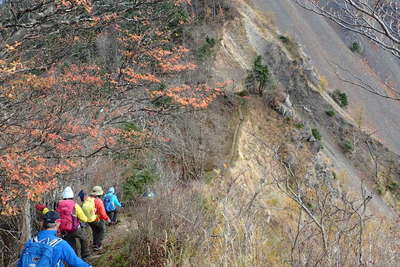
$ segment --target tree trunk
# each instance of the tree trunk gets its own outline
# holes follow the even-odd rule
[[[26,200],[24,205],[23,216],[23,221],[22,236],[21,241],[25,241],[24,242],[31,238],[32,234],[32,226],[31,228],[32,223],[32,219],[30,207],[30,201],[28,200]]]

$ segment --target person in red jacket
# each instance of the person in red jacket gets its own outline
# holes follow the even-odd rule
[[[111,222],[105,210],[103,202],[101,198],[104,193],[101,186],[94,186],[92,190],[89,195],[87,202],[92,200],[89,198],[94,198],[95,213],[96,215],[94,221],[90,221],[88,222],[92,230],[93,234],[93,250],[102,250],[102,242],[104,238],[105,230],[105,222]]]

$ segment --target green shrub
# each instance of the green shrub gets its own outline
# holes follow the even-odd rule
[[[290,40],[288,37],[281,35],[280,34],[279,39],[283,42],[281,43],[287,44],[291,41]]]
[[[160,4],[158,11],[164,15],[166,19],[164,22],[167,27],[171,30],[172,30],[174,34],[173,35],[174,37],[178,37],[181,35],[183,28],[184,23],[188,23],[190,19],[190,15],[188,14],[187,10],[176,5],[175,5],[170,1],[161,1]]]
[[[350,49],[352,52],[361,53],[362,51],[361,45],[357,42],[353,42],[350,47]]]
[[[198,59],[203,60],[211,56],[213,52],[213,48],[214,48],[216,44],[216,40],[213,38],[209,38],[207,35],[205,44],[202,45],[196,52]]]
[[[392,192],[397,191],[400,187],[399,183],[395,182],[390,182],[390,183],[386,185],[386,189]]]
[[[172,97],[168,96],[160,96],[152,100],[152,104],[156,106],[157,107],[161,107],[168,108],[173,106],[174,105],[174,101],[173,101]]]
[[[247,96],[251,95],[250,94],[248,90],[243,90],[235,93],[236,95],[242,97]]]
[[[348,99],[346,93],[340,93],[339,98],[339,102],[341,107],[347,107],[348,105]]]
[[[297,122],[294,126],[298,129],[303,129],[305,127],[304,123],[300,122],[298,124]]]
[[[335,90],[332,94],[331,92],[331,96],[333,99],[340,107],[345,108],[349,105],[347,94],[339,90]]]
[[[122,129],[125,131],[131,132],[132,131],[141,131],[140,127],[136,124],[132,122],[127,122],[122,125]]]
[[[353,142],[352,142],[349,140],[345,140],[343,144],[342,145],[344,152],[347,153],[351,152],[355,149],[354,148]]]
[[[333,110],[327,110],[326,113],[329,117],[331,117],[335,116],[335,111]]]
[[[152,184],[156,181],[158,180],[159,176],[153,168],[145,168],[143,169],[133,169],[133,173],[129,176],[127,178],[123,184],[122,188],[124,197],[126,200],[133,199],[138,196],[144,193],[147,187],[148,186]]]
[[[382,187],[379,186],[377,189],[377,190],[378,195],[382,195],[386,192],[385,191]]]
[[[247,88],[252,89],[248,87],[257,87],[256,89],[261,96],[262,92],[262,91],[270,80],[270,73],[267,65],[262,64],[262,58],[259,54],[259,56],[257,56],[254,62],[253,68],[246,79],[246,84]]]
[[[264,88],[266,84],[270,77],[270,75],[269,70],[267,65],[263,65],[262,62],[262,58],[261,56],[257,56],[255,61],[254,64],[254,68],[253,70],[255,74],[255,78],[259,81],[261,89],[262,88]]]
[[[164,83],[159,83],[161,84],[157,84],[155,90],[160,91],[165,91],[167,89],[167,85]]]
[[[295,61],[301,58],[298,49],[299,51],[298,46],[295,42],[290,39],[292,38],[282,35],[281,34],[278,38],[282,43],[290,54],[294,57],[294,62],[297,62]]]
[[[318,129],[314,128],[311,130],[313,136],[314,136],[315,139],[320,141],[322,137]]]

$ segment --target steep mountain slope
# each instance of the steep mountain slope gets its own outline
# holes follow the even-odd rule
[[[333,66],[326,59],[338,48],[345,56],[336,53],[341,62],[363,75],[359,57],[352,54],[330,25],[314,17],[307,18],[288,1],[256,1],[251,5],[250,0],[214,1],[150,1],[142,1],[155,4],[154,10],[138,7],[138,14],[127,13],[120,19],[133,46],[121,51],[111,32],[95,29],[86,47],[80,47],[77,56],[90,52],[86,60],[97,59],[105,68],[114,65],[117,76],[130,75],[123,85],[134,83],[126,96],[115,91],[122,104],[132,108],[120,109],[114,114],[102,106],[94,110],[94,118],[112,115],[122,119],[118,137],[111,140],[116,146],[112,151],[106,142],[90,159],[75,172],[60,179],[61,186],[70,185],[77,191],[99,184],[104,187],[115,186],[126,206],[121,212],[121,224],[108,228],[104,251],[88,259],[95,266],[395,266],[400,260],[400,229],[396,220],[400,209],[400,157],[387,148],[368,131],[378,125],[366,123],[362,107],[367,99],[379,110],[379,101],[360,91],[350,90],[350,109],[341,108],[328,91],[341,86],[336,76],[327,70]],[[151,73],[159,73],[157,68],[160,57],[172,55],[165,68],[179,62],[184,52],[190,56],[182,62],[195,61],[198,69],[180,74],[172,73],[161,84],[153,75],[135,74],[132,69],[123,74],[124,64],[119,64],[121,55],[136,56],[148,63]],[[153,38],[164,38],[165,34],[155,30],[170,20],[171,36],[154,44],[161,47],[150,52],[136,50]],[[272,21],[278,16],[282,24],[293,30],[309,29],[303,34],[307,43],[297,43],[296,32],[288,35],[278,31]],[[174,94],[186,88],[198,93],[204,90],[210,93],[198,102],[186,91],[179,98]],[[60,198],[55,189],[46,204],[51,205]],[[31,215],[32,201],[26,201],[25,219]],[[144,71],[143,66],[132,59],[133,68]],[[149,12],[149,20],[142,20],[141,11]],[[183,10],[196,12],[196,19],[188,16]],[[174,48],[176,43],[183,44],[192,49]],[[179,63],[171,66],[177,70],[186,68]],[[154,21],[154,14],[164,14],[159,21]],[[155,22],[154,34],[146,27]],[[153,63],[142,54],[157,57]],[[85,131],[89,136],[96,137],[98,132]],[[151,36],[144,40],[136,31]],[[279,11],[276,15],[268,12],[269,8]],[[176,57],[165,48],[177,51]],[[118,8],[125,6],[111,1]],[[186,19],[194,23],[181,24]],[[31,216],[25,224],[31,226]],[[179,3],[187,3],[183,9]],[[390,146],[389,138],[384,143]],[[104,87],[92,86],[96,90]],[[184,108],[191,103],[196,105]]]
[[[325,19],[302,9],[290,0],[253,0],[252,2],[257,9],[270,15],[280,31],[293,37],[299,43],[310,58],[318,73],[329,81],[329,88],[344,90],[350,97],[349,113],[354,117],[363,116],[364,122],[363,126],[375,135],[394,151],[400,153],[399,131],[400,127],[400,117],[398,116],[400,109],[399,103],[390,100],[382,99],[355,86],[341,81],[336,74],[337,71],[344,78],[350,79],[348,71],[377,89],[379,93],[385,94],[390,92],[385,91],[386,87],[385,83],[391,83],[395,88],[399,88],[400,79],[397,74],[400,70],[399,62],[385,52],[367,42],[363,42],[365,58],[351,52],[349,48],[351,42],[359,38],[347,32],[338,31]],[[345,69],[346,71],[339,69],[336,64]]]
[[[218,57],[217,67],[218,73],[235,80],[238,76],[237,67],[233,67],[235,70],[225,66],[227,61],[230,62],[229,66],[242,66],[242,76],[246,75],[246,69],[251,69],[252,61],[256,54],[263,55],[278,83],[285,88],[291,97],[298,115],[310,127],[319,128],[323,137],[322,143],[325,148],[322,152],[328,156],[339,171],[346,173],[348,182],[344,186],[355,192],[360,192],[362,184],[371,188],[366,191],[374,196],[371,202],[371,207],[374,211],[393,218],[395,214],[380,197],[372,192],[374,185],[370,177],[372,169],[366,172],[365,166],[373,164],[368,154],[368,150],[363,146],[364,142],[375,142],[363,133],[345,111],[336,105],[325,91],[321,91],[319,83],[313,85],[314,69],[320,70],[309,62],[300,48],[296,48],[294,42],[290,47],[280,44],[279,35],[274,35],[273,31],[266,29],[271,27],[267,17],[261,12],[254,11],[250,6],[242,5],[239,9],[243,18],[243,24],[235,22],[225,28],[222,46],[222,55]],[[343,128],[352,134],[362,135],[359,142],[360,155],[352,156],[346,155],[341,147],[348,134],[343,134]],[[336,110],[340,115],[330,118],[324,113],[331,109]],[[385,157],[390,158],[397,156],[390,153]],[[293,64],[292,60],[294,56],[299,63]],[[396,201],[391,205],[396,205]]]
[[[231,152],[218,152],[213,143],[205,144],[205,151],[214,151],[213,158],[224,162],[223,166],[216,164],[204,174],[203,179],[187,181],[181,185],[171,185],[171,179],[165,170],[159,182],[152,187],[159,195],[153,199],[139,198],[128,214],[130,220],[139,230],[109,246],[110,251],[96,262],[103,264],[107,261],[115,266],[148,266],[178,265],[183,266],[308,266],[312,265],[331,266],[381,265],[394,267],[399,259],[396,213],[375,191],[372,174],[374,169],[367,147],[371,147],[373,155],[378,154],[382,157],[380,168],[390,161],[397,160],[396,155],[358,128],[349,115],[336,104],[326,92],[321,89],[313,67],[301,49],[292,41],[275,32],[267,16],[239,0],[235,8],[239,15],[224,24],[219,36],[221,41],[216,54],[212,73],[219,79],[233,80],[233,86],[228,88],[222,102],[217,102],[210,111],[214,122],[222,117],[230,127],[217,142]],[[268,86],[260,91],[248,86],[247,82],[259,54],[271,74]],[[356,152],[350,154],[343,151],[342,142],[349,132],[357,137]],[[206,132],[212,128],[216,136],[222,130],[203,124],[202,129]],[[231,115],[223,111],[225,106],[232,106]],[[335,110],[335,116],[327,116],[326,110]],[[321,141],[316,140],[316,132],[320,133]],[[212,134],[206,137],[212,139]]]

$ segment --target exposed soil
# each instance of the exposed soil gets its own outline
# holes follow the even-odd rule
[[[374,154],[380,155],[382,166],[393,160],[399,161],[399,157],[380,144],[377,140],[372,138],[365,132],[357,128],[353,119],[349,116],[354,113],[351,108],[348,112],[342,109],[329,97],[328,93],[319,90],[319,84],[310,82],[312,69],[323,70],[329,65],[325,60],[321,60],[325,65],[316,64],[310,67],[310,64],[315,63],[313,59],[309,62],[297,52],[296,48],[280,43],[279,36],[275,36],[265,16],[261,13],[244,4],[240,9],[242,19],[231,22],[226,25],[222,42],[223,49],[221,55],[226,65],[224,75],[229,78],[229,66],[241,66],[243,74],[250,68],[256,54],[262,55],[279,85],[283,87],[290,95],[298,115],[310,127],[319,128],[323,136],[323,145],[326,149],[325,154],[330,157],[335,167],[346,172],[349,180],[346,188],[359,195],[362,183],[366,188],[366,193],[373,196],[370,206],[372,211],[390,218],[396,216],[393,211],[378,194],[374,193],[374,164],[368,151],[367,143],[372,145]],[[358,156],[346,155],[340,146],[344,141],[355,134],[359,139],[357,146]],[[382,100],[358,90],[367,101],[373,101],[376,107],[382,108]],[[315,56],[320,59],[324,59],[329,50],[319,44],[315,49],[321,53]],[[336,110],[337,115],[332,118],[328,117],[325,112],[332,109]],[[349,94],[352,107],[363,107]],[[287,7],[283,4],[278,4],[279,1],[273,1],[272,6]],[[255,1],[262,7],[272,8],[261,1]],[[350,50],[342,42],[340,51]],[[291,11],[294,7],[286,1],[281,1],[286,3]],[[319,35],[310,30],[315,39]],[[349,65],[349,67],[359,70],[357,66]],[[337,34],[332,28],[330,34]],[[290,19],[300,15],[296,13]],[[235,74],[231,78],[241,77]],[[368,123],[369,117],[364,115]],[[375,112],[374,116],[382,113]],[[233,73],[239,72],[237,68]],[[286,12],[279,9],[278,12]],[[323,27],[331,27],[329,24]],[[238,87],[242,86],[237,82]],[[314,44],[309,44],[312,48]],[[350,55],[342,55],[346,57]]]
[[[302,9],[290,0],[252,0],[253,6],[270,15],[281,33],[293,38],[301,45],[319,74],[328,80],[330,89],[342,89],[349,95],[351,105],[349,111],[352,117],[356,117],[360,111],[364,113],[366,126],[376,131],[375,135],[394,152],[400,153],[399,131],[400,127],[400,103],[384,99],[365,91],[358,87],[343,83],[335,73],[339,72],[342,77],[349,77],[345,71],[341,71],[333,65],[337,64],[350,71],[357,77],[378,89],[380,93],[385,93],[385,82],[389,82],[395,87],[399,88],[400,82],[400,76],[396,74],[400,72],[400,67],[397,61],[386,52],[367,42],[363,42],[364,50],[363,56],[351,52],[348,43],[355,39],[354,35],[336,29],[322,17],[313,14]]]

